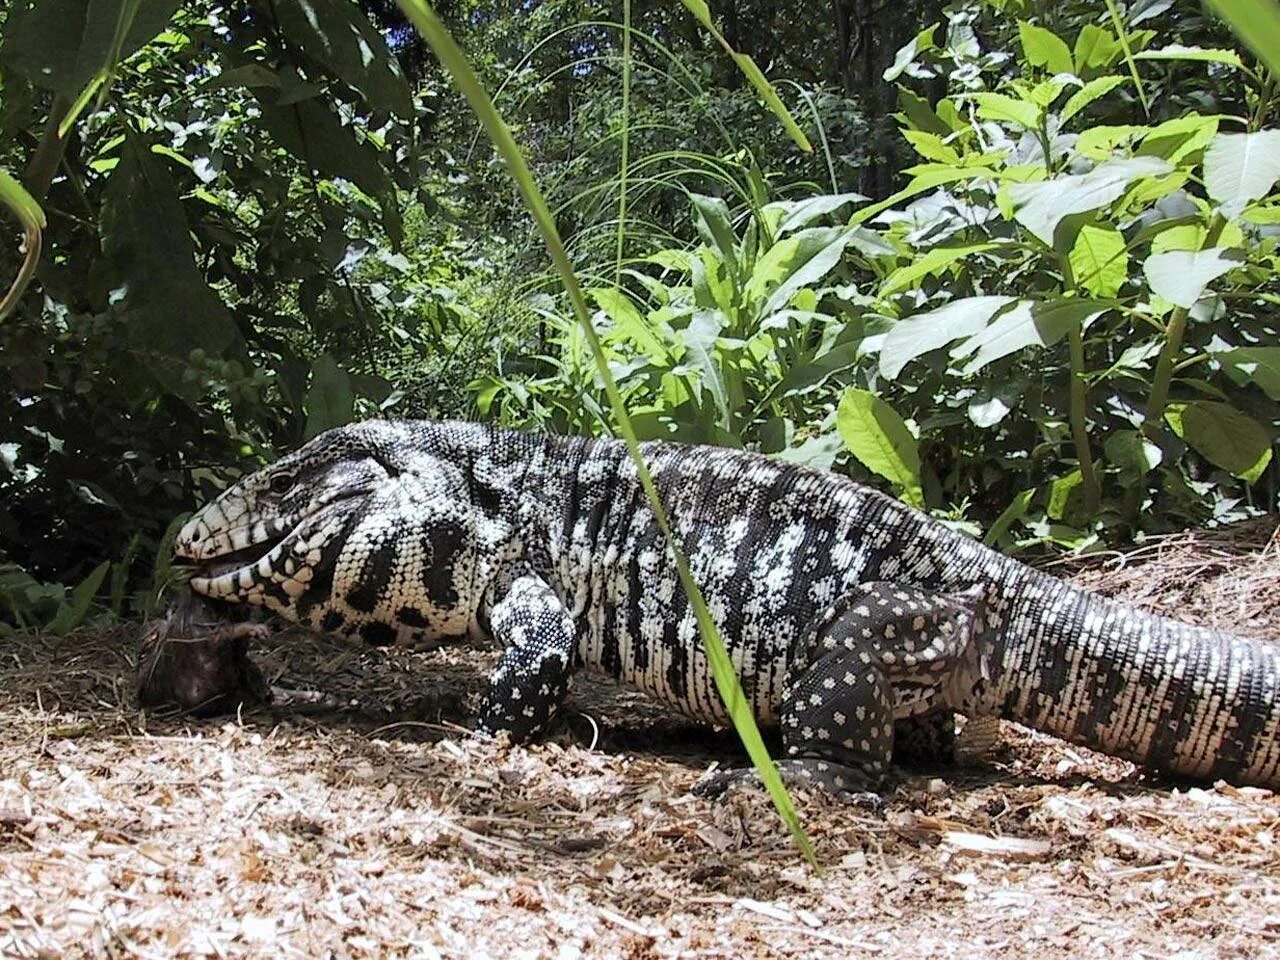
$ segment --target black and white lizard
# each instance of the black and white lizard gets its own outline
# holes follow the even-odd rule
[[[874,789],[891,757],[895,719],[946,709],[1007,718],[1171,774],[1280,787],[1280,647],[1156,617],[1088,593],[993,551],[881,493],[839,475],[732,450],[651,441],[641,447],[758,721],[782,727],[784,776],[815,778],[836,792]],[[691,609],[624,444],[617,441],[531,435],[466,423],[372,421],[336,429],[233,485],[191,518],[176,538],[176,554],[199,567],[190,585],[209,598],[263,605],[301,624],[378,643],[415,640],[437,643],[471,634],[496,637],[505,647],[482,706],[480,730],[525,739],[548,724],[580,665],[606,672],[708,723],[726,722]]]

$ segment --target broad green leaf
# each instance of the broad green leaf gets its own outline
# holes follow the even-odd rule
[[[1101,125],[1090,127],[1082,131],[1076,143],[1076,150],[1081,156],[1097,161],[1109,159],[1116,148],[1131,141],[1149,130],[1148,127],[1135,125]]]
[[[1121,54],[1121,49],[1114,36],[1110,31],[1088,22],[1080,31],[1074,44],[1073,53],[1074,72],[1083,77],[1089,69],[1109,66]]]
[[[784,236],[788,233],[810,226],[815,220],[833,213],[850,203],[865,201],[867,197],[861,194],[849,192],[838,194],[817,195],[794,201],[778,201],[766,205],[763,210],[767,215],[776,211],[780,217],[774,230],[778,237]]]
[[[383,377],[375,374],[356,374],[350,376],[352,389],[356,396],[372,400],[381,407],[384,403],[393,393],[395,389],[392,383]]]
[[[972,375],[990,363],[1030,346],[1049,346],[1062,339],[1073,326],[1085,325],[1107,308],[1108,304],[1082,299],[1061,299],[1052,301],[1036,301],[1024,300],[994,317],[990,324],[952,349],[951,354],[956,359],[970,358],[960,372],[965,376]]]
[[[112,171],[104,192],[101,220],[102,249],[125,287],[124,305],[129,315],[128,336],[136,347],[185,359],[194,347],[216,356],[240,338],[237,330],[221,299],[207,284],[196,264],[190,228],[176,185],[164,164],[138,135],[130,133],[122,147],[120,164]]]
[[[284,81],[275,71],[260,63],[250,63],[222,71],[208,87],[212,90],[235,87],[268,87],[279,89],[284,85]]]
[[[903,136],[920,156],[928,160],[950,164],[960,164],[960,157],[954,148],[944,142],[939,135],[923,130],[909,129],[903,131]]]
[[[1245,203],[1265,196],[1280,176],[1280,128],[1246,133],[1218,133],[1208,146],[1204,159],[1204,180],[1207,194],[1220,204],[1242,207]]]
[[[934,34],[939,24],[934,23],[918,32],[914,38],[896,52],[894,63],[882,73],[882,79],[886,82],[892,82],[897,79],[908,66],[922,53],[935,48]]]
[[[720,426],[726,430],[730,429],[733,412],[721,365],[717,356],[717,345],[723,325],[723,315],[717,310],[698,310],[681,336],[692,365],[699,373],[698,386],[711,394],[720,418]]]
[[[1027,129],[1034,130],[1039,126],[1042,110],[1039,106],[1030,101],[1017,99],[1004,94],[985,92],[972,95],[971,99],[977,104],[979,117],[990,120],[1014,122]]]
[[[1122,217],[1129,212],[1141,212],[1159,200],[1184,187],[1190,177],[1190,170],[1180,169],[1161,176],[1141,178],[1130,186],[1121,200],[1113,210]]]
[[[911,263],[895,270],[883,282],[878,293],[879,297],[887,297],[912,286],[924,277],[941,270],[973,254],[995,249],[1000,244],[991,242],[955,247],[935,247],[917,258]]]
[[[988,546],[995,546],[1003,535],[1009,530],[1012,524],[1024,516],[1035,493],[1035,487],[1021,491],[1015,495],[1009,504],[992,524],[984,536],[982,542]]]
[[[707,245],[717,250],[730,271],[737,270],[738,242],[727,203],[721,198],[691,193],[690,197],[695,213],[695,226],[703,240]]]
[[[1169,251],[1197,251],[1205,247],[1208,235],[1208,228],[1196,217],[1192,217],[1186,222],[1171,221],[1169,226],[1156,232],[1151,238],[1151,253],[1161,253]],[[1246,242],[1241,226],[1235,222],[1228,222],[1219,233],[1216,246],[1226,249],[1244,246]]]
[[[87,615],[93,600],[104,580],[111,566],[111,561],[103,561],[73,590],[68,600],[60,605],[54,618],[48,625],[47,630],[54,635],[63,635],[81,624]]]
[[[1202,149],[1214,138],[1221,118],[1215,115],[1190,114],[1160,123],[1144,135],[1135,154],[1146,157],[1159,157],[1173,164]]]
[[[1262,389],[1271,400],[1280,400],[1280,346],[1256,346],[1252,347],[1239,347],[1216,353],[1214,357],[1228,372],[1233,374],[1242,381],[1252,382]]]
[[[920,477],[920,460],[917,441],[899,414],[884,401],[869,391],[851,387],[844,391],[837,409],[837,428],[848,449],[865,467],[893,483],[907,503],[920,508],[924,503]]]
[[[1273,0],[1208,0],[1208,4],[1256,54],[1274,75],[1280,75],[1280,4]]]
[[[613,323],[613,335],[631,343],[657,362],[663,362],[668,356],[667,348],[651,329],[640,312],[625,293],[616,287],[591,288],[587,292]]]
[[[1066,87],[1079,83],[1075,78],[1065,74],[1049,78],[1037,84],[1025,93],[1026,98],[1042,109],[1047,109],[1056,101]]]
[[[858,362],[862,354],[863,345],[859,337],[837,342],[828,350],[809,362],[790,367],[777,387],[777,395],[785,396],[802,394],[822,384],[832,375],[848,369]]]
[[[304,408],[307,413],[303,439],[309,439],[328,429],[346,424],[353,419],[355,395],[350,376],[340,368],[329,354],[323,354],[311,364],[311,381],[304,398]]]
[[[1122,484],[1129,485],[1139,483],[1143,477],[1162,462],[1163,454],[1159,446],[1150,440],[1137,430],[1126,429],[1110,432],[1104,442],[1104,452],[1107,460],[1119,469],[1119,477]]]
[[[288,39],[299,46],[306,55],[325,65],[331,73],[359,92],[371,108],[386,110],[408,120],[414,116],[413,98],[408,84],[396,59],[387,46],[380,31],[368,19],[357,4],[346,0],[274,0],[271,10]]]
[[[399,245],[401,226],[394,185],[382,161],[379,151],[367,140],[358,139],[352,127],[341,123],[336,115],[320,99],[309,99],[284,105],[279,104],[276,91],[259,87],[256,92],[261,108],[261,122],[278,144],[313,171],[325,178],[339,177],[350,181],[366,194],[379,202],[383,216],[383,222],[395,245]]]
[[[276,105],[260,92],[262,121],[274,139],[292,155],[323,177],[339,177],[349,180],[370,196],[379,197],[393,191],[393,184],[381,163],[378,151],[369,142],[358,140],[352,128],[341,124],[337,116],[318,100],[307,100],[283,106]]]
[[[935,112],[937,117],[950,132],[962,133],[969,130],[970,124],[968,116],[961,114],[955,102],[949,99],[942,99],[936,106]]]
[[[880,347],[879,367],[881,375],[890,380],[895,379],[908,362],[963,337],[969,337],[984,329],[995,312],[1011,303],[1014,298],[998,296],[967,297],[934,310],[898,321],[885,336]]]
[[[1082,227],[1070,252],[1069,261],[1075,282],[1095,297],[1109,298],[1115,296],[1127,277],[1129,261],[1124,238],[1114,227],[1087,224]]]
[[[1164,415],[1174,431],[1209,462],[1250,482],[1254,482],[1270,462],[1272,454],[1272,440],[1270,432],[1255,420],[1226,403],[1202,400],[1184,404],[1171,404]]]
[[[1184,46],[1180,44],[1171,44],[1160,49],[1144,51],[1134,54],[1134,60],[1169,60],[1219,63],[1242,69],[1244,65],[1236,51],[1228,49],[1206,48]]]
[[[840,262],[845,248],[853,236],[853,231],[847,228],[810,228],[794,233],[769,249],[757,262],[743,293],[752,301],[769,293],[761,311],[764,316],[785,308],[793,295],[802,288],[818,284]]]
[[[472,395],[477,408],[483,416],[489,416],[493,402],[500,392],[507,388],[506,382],[491,375],[487,375],[469,383],[467,389]]]
[[[1249,223],[1272,226],[1280,224],[1280,204],[1253,206],[1244,213],[1241,219]]]
[[[1217,248],[1197,251],[1179,250],[1153,254],[1146,259],[1143,269],[1152,291],[1169,302],[1184,308],[1192,308],[1203,293],[1206,286],[1219,276],[1240,265],[1239,259],[1231,257],[1227,251]]]
[[[735,278],[730,271],[736,264],[732,261],[725,261],[713,247],[703,246],[698,249],[697,255],[692,262],[691,284],[696,306],[703,308],[718,308],[727,312],[733,310],[736,297]]]
[[[658,251],[646,257],[643,262],[651,262],[661,267],[665,270],[672,270],[679,273],[688,274],[692,272],[695,257],[692,252],[680,249],[667,249]]]
[[[1063,219],[1073,214],[1089,212],[1107,206],[1123,194],[1128,183],[1138,177],[1164,174],[1172,168],[1164,161],[1151,156],[1107,161],[1085,174],[1061,176],[1049,180],[1013,185],[1011,195],[1016,209],[1015,218],[1046,244],[1053,246],[1056,227]]]
[[[1069,97],[1061,113],[1060,119],[1064,123],[1095,101],[1120,85],[1127,82],[1128,78],[1117,75],[1106,75],[1091,80]]]
[[[71,100],[81,94],[112,58],[122,0],[40,0],[31,7],[14,11],[5,24],[0,59],[6,69],[21,74],[36,85],[59,93]],[[157,35],[166,25],[180,5],[179,0],[141,0],[126,33],[120,40],[119,59],[124,60]]]
[[[1033,65],[1047,67],[1051,73],[1074,73],[1074,68],[1072,54],[1066,43],[1050,30],[1024,21],[1019,21],[1019,34],[1026,60]]]
[[[1046,512],[1053,520],[1061,520],[1066,513],[1072,492],[1081,487],[1083,480],[1081,471],[1076,469],[1062,477],[1056,479],[1051,482]]]
[[[780,460],[825,470],[831,469],[837,456],[846,448],[837,430],[832,430],[826,433],[811,436],[798,445],[783,450],[776,456]]]
[[[928,102],[907,88],[898,86],[898,102],[901,112],[900,119],[904,119],[916,129],[922,130],[946,137],[954,131],[941,119]]]
[[[881,201],[861,208],[854,212],[850,219],[850,225],[863,223],[885,210],[921,193],[945,184],[980,177],[990,178],[994,175],[989,168],[971,165],[964,167],[934,168],[915,175],[906,187]]]

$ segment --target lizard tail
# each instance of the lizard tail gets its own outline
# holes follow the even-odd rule
[[[1158,617],[1086,592],[1042,574],[1031,574],[1018,585],[1017,596],[995,627],[990,659],[993,677],[976,691],[975,712],[994,714],[1172,775],[1280,788],[1280,645],[1243,638]]]

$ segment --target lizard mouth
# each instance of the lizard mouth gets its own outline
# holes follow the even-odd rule
[[[187,566],[190,576],[190,587],[195,592],[216,599],[235,602],[256,584],[270,577],[283,551],[281,547],[292,532],[288,530],[241,548],[203,559]]]
[[[193,578],[212,579],[254,566],[257,562],[266,557],[285,539],[285,533],[205,560],[190,566]]]

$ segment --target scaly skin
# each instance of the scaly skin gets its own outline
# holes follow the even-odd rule
[[[996,553],[884,495],[838,475],[731,450],[651,442],[643,452],[759,722],[783,726],[787,775],[814,776],[836,790],[874,787],[893,747],[892,720],[944,709],[1005,717],[1171,774],[1280,785],[1280,659],[1274,646],[1152,616],[1084,592]],[[177,537],[178,556],[211,567],[191,585],[211,598],[265,605],[295,622],[380,643],[404,640],[443,642],[469,634],[497,636],[507,647],[486,700],[480,728],[527,738],[547,724],[577,666],[602,670],[706,722],[725,723],[694,619],[624,446],[617,441],[533,436],[465,423],[367,422],[333,430],[232,487],[193,517]]]

